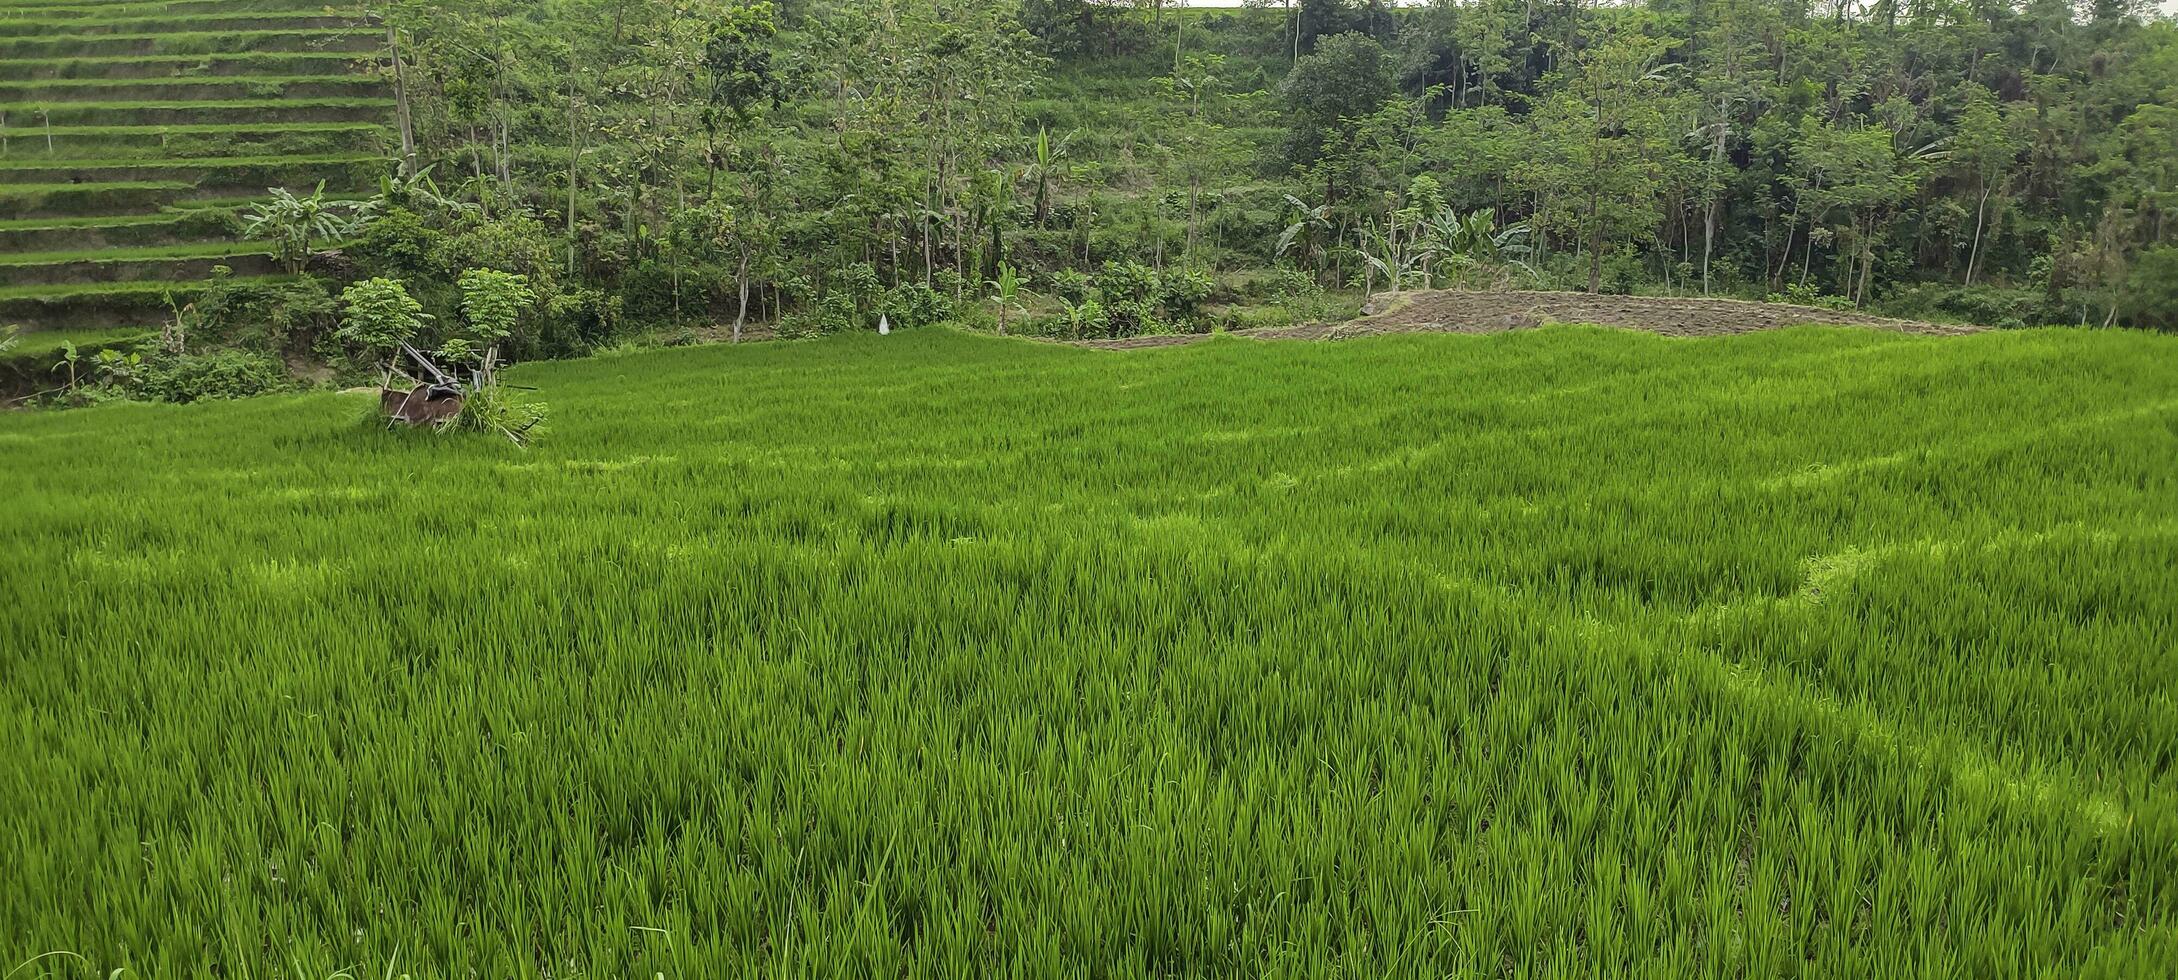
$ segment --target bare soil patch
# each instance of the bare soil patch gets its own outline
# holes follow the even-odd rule
[[[1527,291],[1419,291],[1377,296],[1360,318],[1345,322],[1237,332],[1234,336],[1271,340],[1336,340],[1397,333],[1442,333],[1487,334],[1534,328],[1553,323],[1593,324],[1645,331],[1672,337],[1726,336],[1809,324],[1853,326],[1929,336],[1956,336],[1982,332],[1983,327],[1902,320],[1816,307],[1722,299],[1593,295],[1584,293]],[[1203,336],[1162,336],[1083,342],[1084,346],[1105,349],[1135,349],[1186,344]]]

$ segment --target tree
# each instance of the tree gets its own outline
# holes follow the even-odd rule
[[[1534,114],[1535,148],[1528,161],[1516,170],[1516,179],[1536,198],[1535,223],[1539,230],[1569,238],[1585,249],[1588,259],[1587,291],[1599,293],[1604,256],[1613,244],[1653,233],[1657,223],[1657,198],[1665,149],[1663,118],[1655,101],[1667,77],[1655,66],[1665,43],[1642,35],[1613,37],[1582,53],[1572,73],[1556,76],[1560,89]]]
[[[1695,36],[1694,70],[1698,127],[1689,136],[1701,158],[1694,181],[1694,200],[1701,210],[1702,238],[1700,273],[1704,295],[1710,291],[1712,262],[1729,203],[1736,195],[1739,171],[1731,153],[1746,140],[1744,121],[1760,112],[1770,71],[1765,63],[1764,33],[1772,16],[1752,0],[1724,0],[1715,6],[1714,20]]]
[[[755,112],[764,105],[778,106],[782,98],[781,85],[772,68],[772,56],[767,46],[778,32],[777,13],[769,0],[743,0],[720,15],[704,45],[703,66],[708,80],[703,121],[706,133],[707,197],[715,192],[717,175],[721,165],[720,133],[727,124],[738,130],[749,125]]]
[[[2125,297],[2133,324],[2166,330],[2178,330],[2178,247],[2164,246],[2144,251],[2134,264]]]
[[[512,336],[524,315],[534,309],[537,297],[525,275],[475,267],[460,274],[461,311],[469,329],[465,338],[490,349]]]
[[[1974,283],[1982,255],[1992,196],[2001,194],[2022,146],[1988,90],[1975,86],[1960,117],[1949,150],[1951,167],[1962,179],[1965,190],[1974,203],[1974,223],[1964,284],[1970,286]]]
[[[411,296],[401,281],[384,278],[373,278],[347,286],[342,293],[342,319],[334,337],[382,362],[388,386],[402,344],[411,342],[433,318],[424,312],[421,304]]]
[[[1387,52],[1379,42],[1363,34],[1347,33],[1325,39],[1314,52],[1301,58],[1278,88],[1288,119],[1288,135],[1285,145],[1285,160],[1302,167],[1316,161],[1326,140],[1335,134],[1352,131],[1348,121],[1371,115],[1398,93]]]
[[[1919,181],[1917,154],[1903,154],[1896,149],[1894,131],[1877,125],[1839,126],[1809,122],[1804,126],[1795,154],[1795,173],[1789,182],[1797,191],[1798,207],[1810,225],[1807,250],[1810,256],[1817,237],[1813,229],[1835,213],[1843,215],[1846,226],[1837,234],[1847,260],[1841,285],[1856,304],[1865,302],[1872,277],[1876,246],[1884,239],[1887,213],[1912,194]],[[1808,260],[1803,260],[1802,283],[1806,280]]]
[[[1350,0],[1299,0],[1297,15],[1296,35],[1298,48],[1301,52],[1310,53],[1317,51],[1321,39],[1353,31],[1358,26]]]

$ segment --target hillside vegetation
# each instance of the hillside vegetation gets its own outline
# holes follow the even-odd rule
[[[1181,349],[1113,354],[942,331],[613,356],[523,369],[560,413],[534,450],[355,425],[368,400],[334,395],[0,416],[5,683],[0,689],[0,964],[60,949],[16,976],[749,976],[2161,976],[2178,957],[2178,817],[2174,797],[2178,528],[2178,352],[2171,337],[2040,330],[1937,339],[1827,328],[1691,341],[1558,326],[1492,337],[1390,337],[1334,345],[1219,340]]]
[[[378,361],[341,336],[344,290],[375,278],[398,284],[434,319],[415,338],[427,351],[466,331],[458,281],[477,268],[520,275],[531,302],[501,352],[518,360],[568,356],[630,342],[799,337],[946,322],[1011,333],[1105,340],[1339,319],[1385,288],[1545,289],[1771,299],[1920,320],[1995,325],[2178,326],[2178,29],[2133,0],[1873,3],[1650,2],[1606,5],[1489,0],[1394,6],[1372,0],[1301,0],[1230,11],[1090,0],[595,0],[391,2],[303,9],[289,0],[17,1],[0,22],[0,100],[8,133],[0,183],[0,249],[9,250],[0,318],[34,330],[169,326],[143,353],[155,374],[214,351],[332,385],[380,378]],[[77,373],[48,358],[20,364],[21,386],[64,404],[153,396],[132,374]],[[265,201],[270,186],[304,192],[324,180],[326,195],[295,205]],[[158,214],[165,224],[92,224]]]

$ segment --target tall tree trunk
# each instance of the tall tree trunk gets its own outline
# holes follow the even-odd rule
[[[1704,245],[1701,264],[1702,289],[1705,296],[1711,292],[1710,267],[1715,236],[1724,194],[1722,188],[1712,187],[1704,216]],[[1717,179],[1724,162],[1729,130],[1728,115],[1729,101],[1720,93],[1717,134],[1712,151],[1712,178]]]
[[[742,242],[739,249],[739,263],[737,271],[737,281],[739,292],[739,304],[732,331],[732,341],[737,344],[741,342],[749,306],[750,285],[749,280],[749,270],[751,262],[751,250],[747,243]]]
[[[577,224],[580,150],[579,97],[576,88],[576,68],[570,62],[568,82],[570,152],[568,166],[568,195],[565,219],[567,243],[568,274],[572,279],[577,272],[576,232]]]
[[[414,174],[416,150],[414,135],[412,109],[406,79],[406,69],[398,45],[397,29],[388,23],[387,36],[395,84],[397,125],[401,144],[402,175]]]
[[[1974,282],[1983,240],[1987,204],[1990,194],[1990,188],[1984,183],[1977,206],[1975,230],[1964,285],[1972,286]]]

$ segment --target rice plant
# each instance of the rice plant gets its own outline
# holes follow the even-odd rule
[[[298,395],[205,406],[125,406],[0,418],[0,591],[0,745],[0,964],[26,976],[1069,976],[2156,977],[2178,961],[2178,657],[2178,340],[2118,332],[2017,331],[1946,340],[1814,328],[1703,342],[1555,327],[1492,337],[1394,337],[1320,346],[1232,340],[1123,355],[930,330],[806,343],[629,354],[515,370],[555,406],[553,433],[524,452],[501,440],[359,429],[356,396]]]

